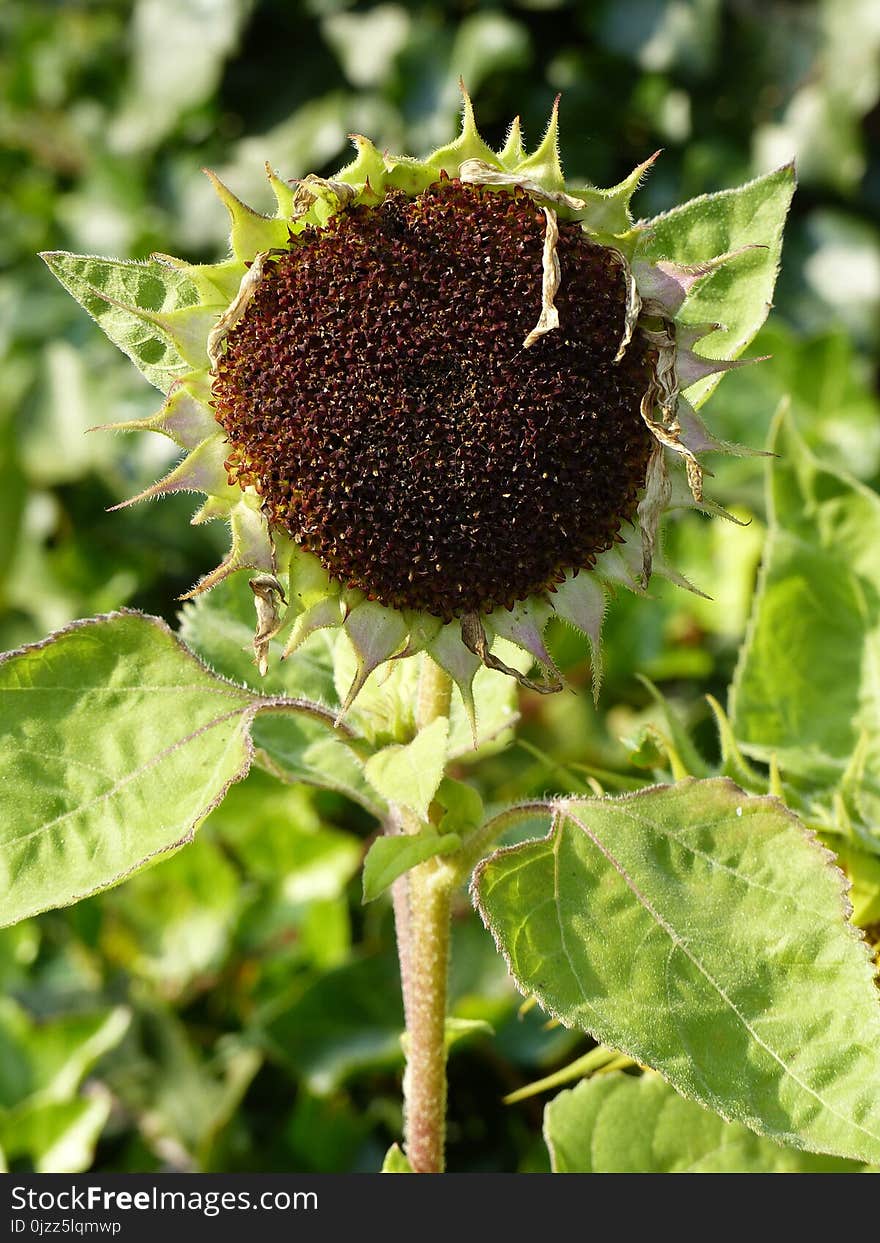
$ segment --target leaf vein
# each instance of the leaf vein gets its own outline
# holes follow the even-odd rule
[[[875,1140],[880,1139],[880,1135],[843,1113],[801,1078],[779,1053],[763,1040],[721,985],[700,961],[672,925],[641,890],[622,864],[590,828],[568,810],[564,814],[572,820],[605,857],[638,901],[716,992],[724,1003],[736,1017],[749,1035],[805,1093],[843,1122]]]

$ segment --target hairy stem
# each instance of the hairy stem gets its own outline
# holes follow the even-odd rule
[[[448,869],[433,859],[409,872],[409,927],[410,935],[406,1010],[407,1024],[404,1087],[405,1149],[413,1171],[423,1173],[441,1173],[444,1168],[446,1101],[446,1047],[445,1030],[450,932],[450,904],[453,887]]]
[[[457,879],[452,870],[439,860],[430,860],[401,876],[392,888],[406,1023],[404,1093],[405,1150],[413,1171],[421,1173],[441,1173],[444,1168],[446,1097],[446,1045],[445,1030],[450,932],[450,905]],[[439,717],[449,715],[451,680],[445,672],[425,654],[419,682],[415,714],[415,726],[421,730]],[[398,810],[396,817],[385,831],[419,831],[420,821]]]

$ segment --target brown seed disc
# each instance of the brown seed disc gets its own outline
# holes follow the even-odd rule
[[[615,362],[625,317],[625,279],[613,252],[588,240],[576,223],[559,225],[560,287],[555,299],[561,326],[522,349],[540,314],[545,213],[523,191],[493,191],[445,180],[414,199],[393,191],[377,207],[353,209],[303,237],[267,269],[241,320],[229,334],[213,387],[215,414],[230,438],[229,475],[260,493],[267,518],[318,557],[332,577],[391,607],[419,609],[444,619],[513,604],[553,586],[569,568],[589,568],[634,514],[652,443],[638,408],[649,379],[647,347],[637,334],[619,364]]]

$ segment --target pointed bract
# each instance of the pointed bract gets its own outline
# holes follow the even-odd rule
[[[209,179],[217,195],[229,213],[231,221],[230,245],[235,258],[242,262],[250,261],[255,254],[286,245],[289,233],[286,221],[261,215],[243,203],[220,179],[214,172],[206,168],[204,172]]]
[[[498,636],[507,640],[528,653],[542,666],[553,679],[559,681],[562,677],[544,643],[543,633],[553,611],[549,601],[535,599],[516,605],[512,610],[500,609],[494,611],[487,619],[487,626]]]
[[[534,152],[520,162],[515,171],[527,178],[533,179],[550,192],[561,192],[565,190],[565,182],[559,152],[558,118],[559,95],[554,102],[548,124],[541,142]]]
[[[476,674],[482,663],[476,655],[462,644],[459,625],[455,622],[445,624],[435,637],[426,645],[426,649],[432,657],[451,677],[461,696],[466,715],[470,724],[475,748],[477,744],[477,726],[473,684]]]
[[[552,597],[552,605],[557,615],[588,637],[591,653],[593,700],[597,702],[602,678],[601,641],[601,631],[607,604],[605,592],[591,576],[585,573],[567,576]]]
[[[344,628],[352,645],[357,663],[357,671],[339,714],[339,721],[349,709],[370,675],[377,668],[404,650],[408,638],[405,621],[400,613],[372,601],[365,601],[355,607],[345,620]]]
[[[569,192],[584,200],[584,206],[579,215],[586,228],[593,233],[615,236],[625,235],[629,230],[633,220],[630,208],[630,202],[637,189],[660,154],[658,150],[628,175],[621,183],[609,189],[601,189],[591,186],[572,188]]]
[[[343,168],[338,175],[341,180],[354,184],[365,185],[369,183],[375,191],[380,192],[384,187],[386,166],[382,156],[371,140],[359,134],[350,134],[350,139],[355,147],[357,154],[355,160]]]
[[[516,116],[510,125],[504,146],[497,154],[497,161],[508,171],[512,171],[527,158],[522,139],[520,117]]]
[[[462,127],[460,135],[453,142],[434,151],[426,162],[426,167],[438,177],[443,171],[449,176],[457,176],[460,165],[466,160],[477,159],[492,164],[497,164],[497,157],[480,135],[475,122],[472,103],[463,83],[459,82],[463,100]]]
[[[136,495],[111,507],[110,512],[121,509],[143,501],[178,492],[202,492],[216,496],[229,496],[233,502],[237,500],[238,492],[227,485],[225,475],[226,441],[219,432],[200,444],[171,471],[162,479]]]

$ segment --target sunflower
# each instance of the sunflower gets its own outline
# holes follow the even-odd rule
[[[166,255],[106,271],[101,261],[53,253],[43,257],[111,336],[168,396],[155,417],[112,427],[155,430],[175,440],[186,456],[167,476],[125,504],[184,490],[206,494],[192,522],[224,518],[232,531],[230,552],[185,598],[196,596],[238,571],[250,571],[257,613],[254,658],[265,673],[272,638],[281,637],[286,656],[322,627],[343,627],[357,656],[357,671],[342,709],[347,711],[372,671],[388,661],[425,652],[452,678],[472,712],[472,680],[481,663],[545,693],[562,685],[542,635],[553,615],[581,630],[591,645],[594,691],[600,679],[600,631],[608,593],[621,585],[643,593],[654,571],[690,588],[662,559],[657,531],[664,511],[677,506],[724,513],[703,497],[702,451],[746,452],[712,438],[685,395],[690,385],[741,363],[704,358],[693,347],[720,325],[682,323],[677,316],[692,287],[739,251],[691,264],[646,258],[649,226],[633,224],[629,203],[654,156],[613,189],[565,186],[558,154],[557,105],[537,150],[526,153],[516,120],[501,151],[492,151],[479,135],[466,93],[461,134],[423,161],[383,154],[365,137],[354,135],[355,159],[330,180],[313,175],[288,183],[266,166],[278,208],[271,218],[254,212],[208,172],[232,219],[230,259],[196,266]],[[494,640],[514,643],[542,670],[534,679],[500,660]]]

